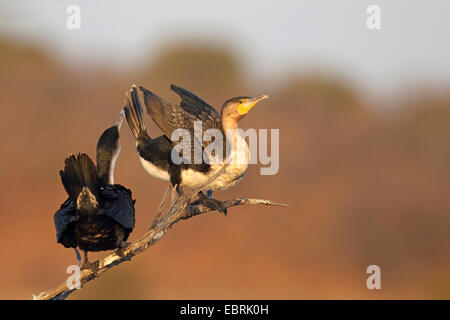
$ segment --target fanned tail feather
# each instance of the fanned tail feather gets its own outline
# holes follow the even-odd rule
[[[145,122],[144,119],[144,115],[142,106],[140,102],[139,95],[134,84],[128,93],[127,91],[127,98],[125,101],[125,105],[124,109],[126,118],[130,129],[135,139],[137,139],[144,134],[147,135]]]
[[[96,168],[94,164],[87,154],[82,153],[77,155],[72,155],[65,159],[65,169],[60,171],[61,180],[67,193],[72,201],[76,202],[79,195],[84,187],[88,187],[93,194],[97,197],[98,195],[98,188],[99,180],[97,175]]]

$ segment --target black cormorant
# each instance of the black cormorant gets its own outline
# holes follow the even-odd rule
[[[57,236],[57,242],[68,248],[75,248],[79,265],[81,265],[81,258],[78,252],[77,247],[85,252],[83,267],[89,265],[87,251],[99,251],[116,249],[124,244],[135,225],[135,218],[134,201],[130,190],[119,184],[114,184],[113,174],[116,161],[120,152],[119,135],[119,130],[124,117],[123,110],[115,125],[105,130],[98,140],[97,147],[97,168],[86,153],[72,155],[65,159],[65,167],[60,172],[62,183],[69,197],[55,214],[54,219]]]

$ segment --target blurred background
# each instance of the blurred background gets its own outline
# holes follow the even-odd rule
[[[73,299],[332,299],[450,298],[450,91],[450,29],[448,1],[309,1],[154,1],[42,1],[2,0],[0,4],[0,100],[3,121],[0,127],[0,247],[2,252],[0,299],[26,299],[65,280],[67,266],[75,263],[74,251],[57,244],[52,215],[66,198],[58,173],[69,153],[86,152],[93,157],[100,133],[114,122],[122,107],[125,91],[135,82],[176,103],[179,98],[168,89],[171,82],[187,88],[218,108],[230,97],[268,92],[270,99],[256,107],[239,125],[243,128],[280,128],[280,169],[275,176],[260,176],[260,165],[252,165],[242,182],[228,191],[215,194],[220,200],[241,196],[265,198],[290,204],[290,208],[243,206],[230,209],[228,217],[212,213],[177,224],[159,243],[130,262],[111,270],[69,297]],[[141,167],[130,132],[125,124],[121,132],[122,151],[115,173],[115,181],[132,189],[136,202],[137,226],[129,239],[135,240],[148,229],[167,184],[150,177]],[[381,268],[381,290],[366,289],[366,268],[373,263]],[[366,8],[373,3],[381,8],[381,30],[368,30]],[[66,25],[69,5],[77,5],[81,11],[81,29],[69,30]],[[161,134],[147,115],[150,136]],[[90,254],[96,259],[109,253]]]

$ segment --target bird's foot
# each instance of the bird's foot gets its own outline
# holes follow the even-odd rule
[[[130,242],[122,241],[119,245],[119,249],[122,249],[127,247],[132,243]]]
[[[131,244],[131,242],[127,242],[123,241],[119,244],[119,247],[115,250],[116,254],[120,255],[118,256],[123,256],[124,254],[125,249]]]
[[[206,196],[202,193],[199,193],[199,202],[205,205],[209,208],[213,210],[218,211],[224,214],[225,215],[227,215],[227,208],[224,202],[213,198],[210,198]]]
[[[93,269],[93,264],[91,263],[87,260],[85,260],[81,266],[80,268],[81,270],[88,269]]]
[[[82,267],[81,265],[81,270],[86,269],[90,269],[94,271],[96,271],[96,264],[94,263],[90,263],[88,259],[87,252],[88,251],[84,251],[84,261]]]
[[[88,269],[95,273],[99,270],[99,263],[97,262],[90,262],[87,260],[85,260],[80,270],[84,270]]]

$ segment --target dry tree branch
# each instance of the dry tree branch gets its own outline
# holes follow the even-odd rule
[[[169,191],[169,187],[165,192],[157,213],[150,229],[140,238],[125,247],[118,250],[103,258],[91,263],[90,267],[80,271],[80,282],[81,286],[99,277],[108,270],[126,261],[130,261],[134,257],[147,249],[161,239],[171,226],[182,219],[187,219],[200,214],[208,212],[212,210],[198,200],[191,203],[191,199],[200,191],[207,189],[211,182],[223,173],[226,169],[226,165],[201,186],[193,190],[187,195],[178,198],[172,205],[166,214],[161,217],[161,213]],[[65,299],[77,289],[69,289],[64,281],[56,287],[31,297],[35,300],[61,300]],[[226,208],[246,204],[260,204],[278,206],[288,206],[288,205],[260,199],[239,198],[224,201]]]

